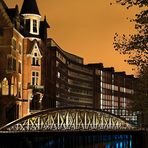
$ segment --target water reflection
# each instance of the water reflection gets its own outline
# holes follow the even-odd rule
[[[55,139],[50,137],[49,141],[48,141],[41,146],[43,148],[49,147],[66,148],[99,148],[132,148],[132,135],[92,135],[74,136],[70,135],[68,136],[58,137]]]
[[[25,148],[131,148],[135,147],[134,145],[136,141],[138,142],[138,137],[137,135],[135,139],[135,135],[129,134],[96,134],[92,133],[90,134],[86,133],[78,134],[73,133],[61,134],[55,133],[57,134],[47,134],[49,133],[44,134],[36,133],[37,134],[25,135],[18,135],[2,136],[0,142],[0,148]],[[136,143],[138,145],[141,143]],[[9,143],[8,141],[9,138]]]

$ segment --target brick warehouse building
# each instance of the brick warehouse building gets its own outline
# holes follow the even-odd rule
[[[4,1],[0,0],[0,117],[1,125],[34,112],[44,109],[59,107],[85,107],[106,110],[114,114],[124,117],[128,120],[136,120],[136,116],[134,116],[128,111],[129,103],[131,100],[134,92],[133,88],[135,79],[132,75],[126,75],[125,72],[115,72],[113,68],[104,68],[102,63],[98,63],[85,65],[83,62],[83,58],[72,54],[65,51],[60,48],[53,39],[47,37],[47,30],[49,26],[46,20],[46,17],[42,20],[37,4],[35,0],[24,0],[20,13],[17,4],[15,8],[8,8]]]

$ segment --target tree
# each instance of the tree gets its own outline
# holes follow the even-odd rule
[[[139,78],[138,76],[137,82],[135,86],[135,90],[136,90],[134,94],[134,100],[131,105],[133,110],[137,110],[143,112],[147,112],[148,110],[148,65],[144,67],[140,70]]]
[[[116,0],[116,2],[122,5],[127,7],[127,9],[128,9],[133,6],[137,6],[142,8],[141,12],[140,13],[135,15],[135,19],[131,20],[131,21],[135,23],[135,25],[136,33],[128,36],[124,35],[120,36],[116,33],[114,37],[114,48],[122,54],[124,54],[128,55],[128,59],[124,61],[126,61],[129,65],[130,64],[136,65],[139,71],[139,75],[135,87],[135,92],[133,98],[133,99],[130,105],[132,110],[140,111],[142,116],[141,115],[142,119],[141,122],[144,127],[148,127],[148,6],[148,0]]]
[[[141,122],[140,122],[142,127],[148,127],[148,65],[147,65],[141,69],[140,70],[139,79],[138,77],[136,85],[137,84],[136,86],[135,84],[135,92],[133,96],[133,99],[130,105],[132,110],[140,111],[141,117]]]
[[[120,36],[116,33],[114,37],[114,48],[122,54],[127,54],[129,58],[125,61],[131,64],[135,65],[139,68],[144,67],[142,66],[148,63],[148,10],[147,8],[148,4],[148,0],[116,0],[116,2],[127,7],[127,9],[128,9],[133,6],[143,7],[140,13],[135,15],[135,19],[131,20],[131,21],[135,22],[135,25],[136,33],[132,35],[127,36],[123,34],[124,35]]]

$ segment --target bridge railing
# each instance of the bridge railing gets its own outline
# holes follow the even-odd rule
[[[109,130],[132,130],[137,128],[133,125],[113,115],[106,112],[93,110],[92,109],[76,108],[61,108],[63,109],[48,110],[33,114],[19,120],[13,122],[0,129],[0,130],[7,131],[19,131],[23,132],[30,131],[77,131],[90,131]]]

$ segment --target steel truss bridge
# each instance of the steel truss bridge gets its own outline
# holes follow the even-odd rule
[[[107,112],[90,109],[80,108],[56,108],[54,109],[50,109],[38,112],[17,120],[10,123],[0,129],[1,132],[57,132],[86,131],[104,131],[129,130],[135,130],[136,128],[135,126],[130,124],[126,121]]]

